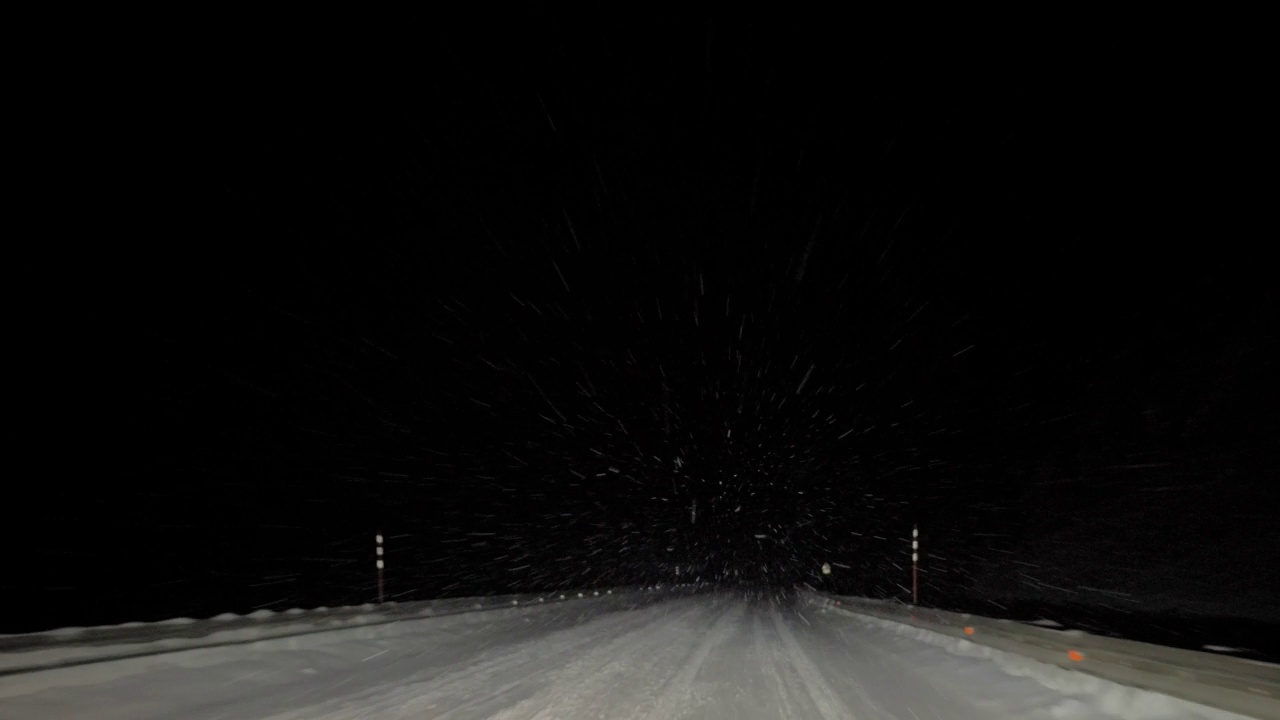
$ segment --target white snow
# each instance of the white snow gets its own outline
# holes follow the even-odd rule
[[[939,648],[954,656],[987,660],[1007,676],[1029,678],[1045,688],[1065,695],[1051,709],[1053,718],[1116,718],[1140,720],[1240,720],[1243,716],[1211,708],[1153,692],[1125,686],[1087,674],[1068,670],[918,627],[853,613],[841,613],[864,626]]]
[[[1055,621],[1047,619],[1040,619],[1028,622],[1027,624],[1035,625],[1043,627],[1056,628],[1064,627],[1061,624]]]
[[[1237,716],[1052,667],[922,629],[873,618],[787,605],[781,599],[712,594],[667,599],[641,607],[621,595],[437,617],[406,616],[398,621],[220,647],[210,647],[0,677],[0,716],[8,720],[49,720],[56,718],[215,720],[355,720],[359,718],[602,718],[672,720],[679,718],[917,720],[1105,720],[1239,720]]]
[[[296,608],[280,612],[261,610],[245,615],[224,613],[202,621],[178,618],[150,623],[135,622],[109,626],[73,627],[20,635],[0,635],[0,673],[97,662],[109,659],[292,636],[302,634],[451,613],[469,609],[480,610],[506,605],[501,600],[460,598],[459,599],[403,604],[393,602],[334,608],[320,607],[310,610]],[[179,626],[191,630],[177,632]]]

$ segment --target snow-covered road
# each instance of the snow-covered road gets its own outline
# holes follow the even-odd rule
[[[1239,717],[1091,679],[1075,683],[1078,673],[956,654],[880,624],[812,607],[796,599],[721,593],[677,598],[624,611],[605,601],[514,609],[410,621],[60,669],[0,677],[0,717],[10,720],[60,719],[323,720],[366,718],[538,718],[572,720],[579,718],[735,718],[962,720],[1140,717],[1146,720]]]

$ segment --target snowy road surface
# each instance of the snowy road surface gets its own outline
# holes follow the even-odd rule
[[[0,718],[7,720],[55,719],[290,720],[478,718],[530,719],[675,718],[902,720],[954,720],[1140,718],[1147,720],[1240,717],[1052,668],[965,656],[845,614],[825,613],[798,600],[721,593],[677,598],[624,611],[602,601],[516,609],[410,621],[45,671],[0,677]]]

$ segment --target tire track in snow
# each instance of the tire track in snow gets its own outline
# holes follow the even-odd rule
[[[663,669],[677,666],[683,653],[683,641],[705,626],[708,609],[705,605],[695,605],[681,612],[650,619],[641,626],[624,635],[612,636],[605,642],[568,662],[561,668],[528,680],[538,683],[538,690],[515,704],[493,713],[492,720],[556,720],[569,717],[595,716],[597,707],[617,707],[620,702],[618,695],[637,694],[647,697],[652,696],[654,688],[636,688],[635,679],[665,679],[670,673]]]
[[[780,718],[792,718],[801,717],[791,702],[792,694],[787,683],[779,670],[779,661],[776,650],[776,645],[767,638],[759,613],[755,613],[752,620],[753,648],[757,662],[762,669],[767,672],[767,678],[774,690],[774,695],[778,700]]]
[[[602,682],[605,676],[602,667],[611,661],[634,658],[638,654],[649,657],[661,656],[663,631],[682,626],[689,617],[705,614],[705,607],[694,604],[688,607],[654,606],[655,611],[661,607],[665,612],[646,613],[642,621],[630,623],[620,632],[617,626],[602,625],[600,632],[564,651],[557,652],[555,662],[524,663],[518,666],[505,666],[501,663],[484,678],[471,678],[465,685],[444,688],[431,694],[450,692],[456,695],[460,690],[473,699],[449,706],[449,712],[436,716],[443,720],[464,717],[525,718],[543,718],[544,708],[572,705],[575,697],[584,693],[584,689]],[[527,690],[521,699],[503,704],[501,696],[509,694],[518,687]],[[497,688],[491,686],[493,675],[510,679]],[[491,712],[479,716],[470,712],[485,707]],[[413,701],[412,707],[422,707],[424,697]],[[547,717],[574,716],[572,711],[563,714],[553,713]]]
[[[857,715],[841,700],[839,695],[827,682],[823,674],[808,656],[791,631],[779,610],[775,609],[771,613],[773,624],[782,645],[785,660],[790,663],[824,720],[898,720],[874,700],[857,681],[851,678],[849,687],[858,695],[859,705]]]
[[[669,720],[676,717],[679,710],[695,703],[695,682],[697,674],[713,650],[724,643],[740,628],[742,619],[747,606],[743,601],[731,600],[729,608],[722,613],[704,634],[694,651],[685,660],[677,676],[669,678],[660,690],[657,701],[652,709],[645,713],[638,713],[636,717],[652,720]]]
[[[430,672],[399,680],[393,685],[378,685],[356,695],[345,696],[334,701],[275,716],[272,720],[309,720],[320,717],[330,720],[359,720],[372,717],[443,718],[465,716],[478,705],[491,703],[512,692],[540,682],[550,669],[572,662],[575,657],[606,641],[610,646],[635,641],[633,637],[658,623],[670,622],[669,614],[658,613],[657,609],[664,606],[670,614],[671,604],[651,606],[635,614],[611,614],[559,630],[546,638],[533,642],[492,648],[492,655],[461,669],[442,673]],[[684,610],[685,615],[698,612],[697,605]]]

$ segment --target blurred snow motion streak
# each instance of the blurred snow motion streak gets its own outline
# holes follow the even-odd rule
[[[722,592],[669,598],[649,605],[605,594],[561,604],[531,604],[491,611],[343,629],[231,647],[211,647],[63,669],[0,677],[0,716],[8,720],[50,720],[54,718],[236,720],[341,720],[405,718],[594,719],[674,720],[678,718],[910,720],[1032,720],[1124,718],[1147,720],[1238,720],[1238,716],[1108,682],[1009,656],[992,658],[966,656],[910,636],[889,623],[860,621],[774,594]]]

